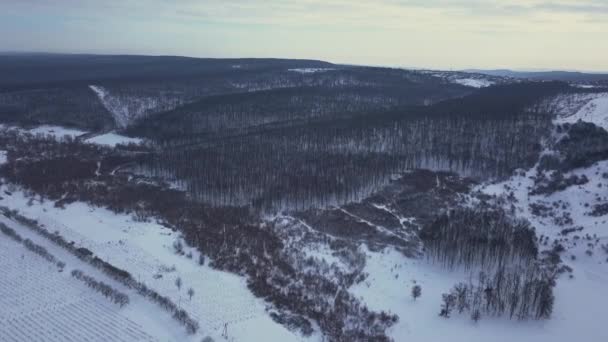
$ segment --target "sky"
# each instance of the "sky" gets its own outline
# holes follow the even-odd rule
[[[445,69],[481,68],[542,69],[608,71],[608,0],[367,0],[44,0],[0,0],[0,50],[10,51],[169,55],[204,57],[273,57],[318,59],[340,63]]]

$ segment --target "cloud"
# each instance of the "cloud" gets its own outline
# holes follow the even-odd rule
[[[481,66],[553,67],[568,63],[572,69],[583,65],[570,65],[579,60],[590,68],[600,66],[608,70],[608,48],[603,46],[603,39],[608,33],[608,0],[288,0],[17,0],[0,0],[0,29],[12,34],[0,36],[0,46],[28,46],[32,49],[54,47],[82,50],[229,56],[284,56],[329,59],[335,61],[380,64],[384,63],[410,65]]]

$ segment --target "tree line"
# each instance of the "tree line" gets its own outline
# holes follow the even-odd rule
[[[531,267],[499,267],[493,274],[479,273],[475,280],[471,280],[467,283],[457,283],[450,292],[442,295],[442,302],[440,316],[448,318],[454,311],[460,314],[468,313],[473,321],[477,321],[484,316],[490,317],[507,316],[511,319],[525,320],[532,319],[549,319],[552,313],[555,299],[553,292],[555,284],[555,273],[538,265]]]
[[[85,274],[79,270],[73,270],[70,275],[75,278],[84,282],[87,286],[100,293],[113,302],[121,307],[122,307],[130,303],[129,296],[113,288],[112,287]]]

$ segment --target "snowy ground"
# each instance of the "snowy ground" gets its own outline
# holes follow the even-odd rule
[[[265,310],[265,304],[248,291],[244,278],[198,265],[198,253],[194,250],[192,259],[174,254],[172,244],[179,238],[176,233],[156,223],[135,222],[130,216],[115,214],[105,209],[94,207],[81,203],[68,204],[64,210],[55,208],[51,202],[40,203],[36,201],[29,207],[22,191],[15,191],[9,196],[4,193],[0,205],[20,210],[23,215],[36,219],[50,231],[57,231],[68,240],[74,240],[77,245],[88,248],[101,258],[120,268],[127,270],[138,280],[178,303],[195,319],[199,322],[201,327],[199,335],[190,340],[197,341],[207,334],[219,341],[303,341],[303,338],[273,321]],[[176,286],[175,281],[179,276],[184,283],[180,291]],[[187,294],[188,287],[196,292],[191,301]],[[228,338],[222,338],[225,326]],[[154,316],[162,313],[157,307]],[[4,185],[0,191],[7,190]]]
[[[69,136],[73,138],[77,137],[86,133],[88,133],[81,130],[56,126],[43,125],[29,130],[29,132],[35,135],[37,134],[41,134],[45,136],[50,135],[58,138],[62,138],[66,136]]]
[[[133,138],[117,134],[118,133],[110,132],[109,133],[98,135],[86,140],[86,142],[101,145],[107,146],[114,147],[119,144],[127,145],[130,144],[140,144],[144,141],[139,138]]]
[[[27,130],[20,127],[0,125],[0,129],[18,131],[22,133],[29,133],[35,135],[51,136],[56,139],[59,140],[65,139],[66,137],[77,138],[89,133],[91,133],[86,131],[58,126],[43,125]],[[84,140],[84,142],[111,147],[114,147],[119,144],[127,145],[130,144],[142,144],[145,139],[128,137],[114,132],[109,132],[101,134],[95,135]]]
[[[598,94],[589,94],[586,96],[579,96],[584,104],[580,109],[572,113],[572,109],[569,114],[566,108],[562,113],[563,114],[554,121],[557,123],[573,123],[580,120],[592,123],[607,130],[608,130],[608,93],[602,93]]]
[[[98,85],[90,85],[89,88],[95,93],[102,104],[113,117],[115,122],[118,127],[124,129],[135,120],[145,115],[153,112],[164,111],[173,109],[182,104],[184,100],[178,96],[163,94],[150,94],[146,95],[142,94],[137,95],[129,94],[121,94],[111,93],[108,89]]]
[[[453,82],[459,84],[470,87],[477,88],[481,88],[488,87],[494,84],[494,82],[488,80],[482,79],[465,78],[463,79],[457,79],[453,80]]]
[[[288,71],[290,71],[305,74],[315,73],[322,72],[331,71],[336,69],[333,68],[296,68],[292,69],[288,69]]]
[[[547,196],[543,195],[529,195],[528,190],[534,185],[531,176],[537,171],[533,169],[522,175],[515,176],[502,183],[482,186],[480,190],[489,194],[504,195],[506,189],[514,192],[516,215],[529,219],[537,231],[537,235],[560,241],[566,247],[566,251],[562,256],[564,263],[574,269],[572,280],[563,275],[558,281],[556,296],[555,317],[544,325],[545,331],[540,336],[546,336],[546,341],[570,341],[576,338],[586,341],[608,341],[608,332],[605,328],[605,308],[608,304],[608,297],[603,294],[608,286],[608,255],[598,247],[608,243],[608,216],[593,217],[587,214],[591,211],[591,205],[605,202],[608,198],[608,180],[601,177],[602,173],[608,171],[608,161],[603,161],[585,169],[578,169],[566,174],[565,178],[574,174],[587,176],[589,183],[570,187]],[[597,236],[591,240],[583,239],[575,240],[572,233],[567,240],[560,232],[564,228],[556,225],[553,217],[541,217],[533,215],[530,211],[529,203],[540,203],[552,206],[557,203],[554,216],[560,217],[564,212],[570,213],[573,223],[568,226],[584,228],[578,235],[583,236]],[[594,254],[588,255],[587,250],[591,250]],[[595,247],[589,247],[590,242]]]
[[[605,264],[602,272],[593,265],[581,265],[574,271],[575,279],[560,279],[555,290],[556,298],[553,319],[546,321],[525,322],[513,321],[502,318],[490,318],[484,317],[476,324],[466,315],[459,316],[456,312],[449,320],[438,316],[442,293],[447,293],[456,282],[468,280],[464,273],[456,271],[451,272],[429,264],[425,261],[406,258],[394,250],[381,253],[369,252],[365,272],[369,272],[369,278],[364,282],[354,287],[351,292],[362,299],[372,310],[389,310],[400,317],[399,322],[389,330],[389,334],[397,341],[429,341],[480,342],[484,341],[501,342],[521,341],[526,342],[569,342],[578,340],[588,342],[600,342],[608,340],[608,331],[605,327],[605,309],[608,304],[608,297],[604,295],[608,282]],[[414,301],[410,295],[414,281],[422,287],[422,296]]]
[[[93,85],[88,86],[97,96],[102,104],[112,115],[114,119],[117,126],[121,128],[125,128],[128,124],[129,120],[129,116],[128,107],[121,105],[119,101],[110,96],[109,92],[104,87]]]
[[[75,341],[172,341],[183,340],[187,338],[183,329],[166,314],[154,314],[155,307],[132,291],[124,288],[95,269],[17,223],[0,215],[0,221],[13,229],[24,238],[28,238],[45,248],[58,259],[66,263],[64,271],[60,273],[57,266],[28,250],[21,244],[0,233],[0,284],[0,341],[47,341],[52,342]],[[131,303],[122,308],[108,300],[82,283],[71,277],[70,272],[75,268],[129,295]]]
[[[608,332],[606,328],[605,309],[608,305],[608,296],[604,295],[608,287],[608,254],[599,247],[608,243],[608,216],[593,217],[588,214],[594,204],[608,203],[608,180],[601,175],[608,171],[608,161],[602,161],[588,168],[575,170],[563,176],[584,175],[590,180],[587,184],[571,187],[549,195],[529,195],[529,190],[534,185],[531,176],[537,172],[535,168],[500,183],[480,185],[476,190],[487,194],[505,197],[512,191],[515,199],[513,203],[518,216],[527,218],[537,230],[537,235],[560,241],[567,249],[562,255],[564,263],[573,268],[572,279],[566,274],[559,277],[555,291],[556,300],[552,318],[547,321],[522,322],[499,318],[484,318],[476,324],[467,316],[454,315],[449,319],[438,317],[442,293],[446,293],[458,282],[467,280],[468,276],[462,271],[447,271],[422,260],[410,259],[393,250],[380,253],[369,251],[365,272],[370,273],[367,280],[350,290],[373,310],[389,310],[399,316],[400,320],[388,333],[397,341],[442,341],[449,337],[449,341],[477,341],[570,342],[575,340],[594,342],[608,341]],[[579,94],[563,96],[556,103],[560,110],[556,123],[573,122],[580,120],[592,122],[605,128],[608,116],[608,94]],[[583,227],[578,240],[571,235],[567,240],[561,233],[563,227],[555,225],[554,216],[561,216],[565,212],[569,212],[573,222],[569,227]],[[552,217],[545,218],[531,215],[529,203],[542,203],[553,207],[556,211]],[[422,286],[422,297],[415,301],[409,296],[414,283]],[[549,249],[552,244],[540,247]],[[584,238],[588,233],[590,240]],[[555,209],[554,203],[560,204]]]

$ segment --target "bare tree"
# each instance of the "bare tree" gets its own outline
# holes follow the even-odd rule
[[[190,300],[191,300],[195,293],[195,291],[191,288],[189,288],[187,292],[188,295]]]
[[[411,294],[411,295],[415,301],[418,297],[422,296],[421,295],[421,286],[419,285],[415,285],[412,287]]]

